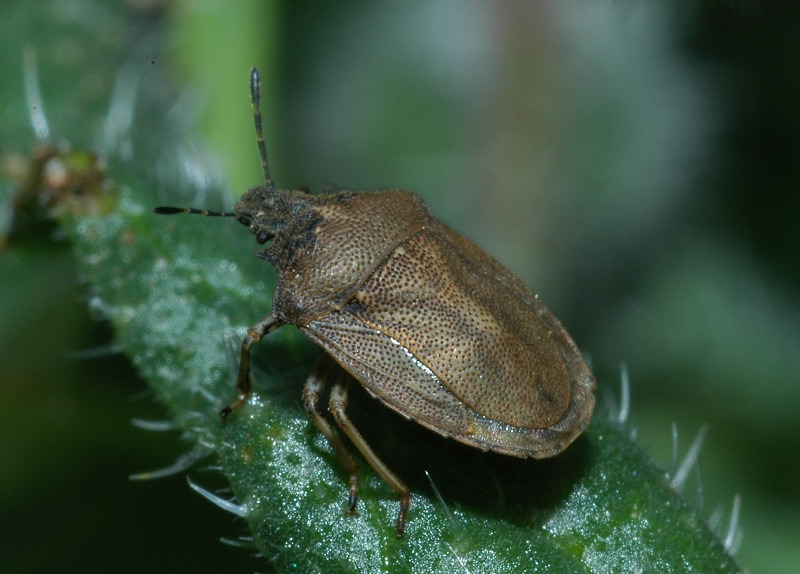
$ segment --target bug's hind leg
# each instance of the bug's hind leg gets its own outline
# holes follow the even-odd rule
[[[335,364],[328,355],[323,355],[308,378],[303,391],[303,402],[305,409],[317,428],[325,436],[343,465],[349,474],[349,495],[347,512],[355,514],[358,495],[358,488],[359,482],[357,462],[328,422],[320,413],[317,408],[320,396],[329,382],[331,375],[336,368]]]
[[[398,539],[402,537],[405,526],[406,516],[410,502],[410,491],[406,484],[393,473],[374,452],[366,441],[350,420],[345,411],[347,404],[349,383],[352,377],[345,370],[339,369],[330,392],[329,403],[329,410],[332,414],[337,424],[364,457],[370,465],[400,497],[400,508],[396,527]]]

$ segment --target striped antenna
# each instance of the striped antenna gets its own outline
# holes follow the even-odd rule
[[[262,118],[260,108],[260,75],[257,68],[253,67],[251,71],[250,86],[251,96],[251,100],[254,111],[254,119],[258,146],[261,158],[266,187],[270,189],[274,187],[270,174],[267,158],[266,147],[262,131]]]
[[[182,213],[197,214],[205,216],[224,217],[232,217],[244,225],[249,226],[251,222],[248,216],[235,212],[222,212],[186,207],[179,207],[162,206],[154,208],[153,212],[157,214],[163,214],[168,215]]]
[[[260,75],[257,68],[253,67],[251,71],[250,82],[251,100],[254,111],[254,120],[258,146],[261,158],[266,187],[271,190],[275,187],[270,176],[265,143],[262,131],[262,118],[260,108]],[[250,226],[251,220],[248,216],[234,212],[221,212],[185,207],[160,206],[153,209],[154,213],[168,215],[180,213],[186,213],[220,217],[231,217],[245,225]]]

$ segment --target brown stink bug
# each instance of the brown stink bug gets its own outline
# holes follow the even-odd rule
[[[327,438],[350,475],[349,511],[355,511],[358,487],[357,463],[317,408],[318,399],[330,381],[329,409],[339,427],[376,471],[401,497],[396,536],[403,534],[410,497],[409,488],[379,459],[346,415],[348,381],[354,377],[373,396],[397,412],[442,435],[480,449],[520,457],[545,458],[561,453],[587,426],[594,410],[594,378],[573,340],[547,308],[517,277],[471,242],[444,225],[430,213],[418,194],[402,190],[358,191],[327,190],[321,194],[276,189],[270,177],[261,126],[259,74],[255,67],[251,73],[251,99],[266,185],[253,187],[235,204],[233,212],[215,212],[190,208],[157,207],[156,214],[190,213],[232,217],[249,228],[259,244],[271,244],[254,254],[272,264],[278,275],[271,313],[250,328],[242,343],[237,382],[239,397],[221,413],[224,418],[246,401],[250,393],[250,357],[252,345],[282,325],[293,324],[326,352],[304,386],[304,405],[314,423]]]

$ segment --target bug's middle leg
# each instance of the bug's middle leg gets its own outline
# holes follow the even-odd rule
[[[349,474],[349,485],[348,512],[355,513],[357,501],[359,480],[357,462],[328,422],[317,409],[320,396],[329,382],[332,372],[337,367],[328,355],[323,355],[308,378],[303,391],[303,402],[305,409],[317,428],[325,436],[337,455],[339,459]]]
[[[352,375],[340,368],[331,390],[329,400],[329,409],[338,425],[371,466],[396,493],[400,495],[400,509],[396,525],[397,537],[401,539],[405,526],[406,516],[410,502],[410,491],[406,484],[393,472],[385,464],[375,453],[351,421],[345,412],[347,404],[349,383]]]

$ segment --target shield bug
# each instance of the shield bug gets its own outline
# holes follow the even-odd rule
[[[249,189],[228,213],[189,208],[157,207],[156,214],[190,213],[231,217],[248,227],[259,245],[269,244],[254,254],[274,265],[278,276],[271,313],[250,328],[241,344],[241,359],[237,377],[238,398],[220,413],[226,418],[247,400],[250,390],[250,357],[252,345],[282,325],[293,324],[326,352],[304,386],[304,405],[313,422],[327,438],[350,475],[349,511],[355,511],[358,489],[358,465],[333,428],[316,408],[321,394],[330,383],[329,410],[338,426],[379,475],[401,496],[396,536],[403,534],[410,497],[409,489],[376,455],[346,415],[348,381],[354,377],[374,397],[398,413],[442,435],[480,449],[518,457],[545,458],[561,453],[587,426],[594,408],[594,378],[573,340],[549,310],[518,278],[469,240],[448,228],[432,215],[418,195],[407,190],[349,191],[327,189],[319,195],[275,188],[269,172],[259,109],[259,74],[254,67],[250,81],[252,103],[265,184]]]

